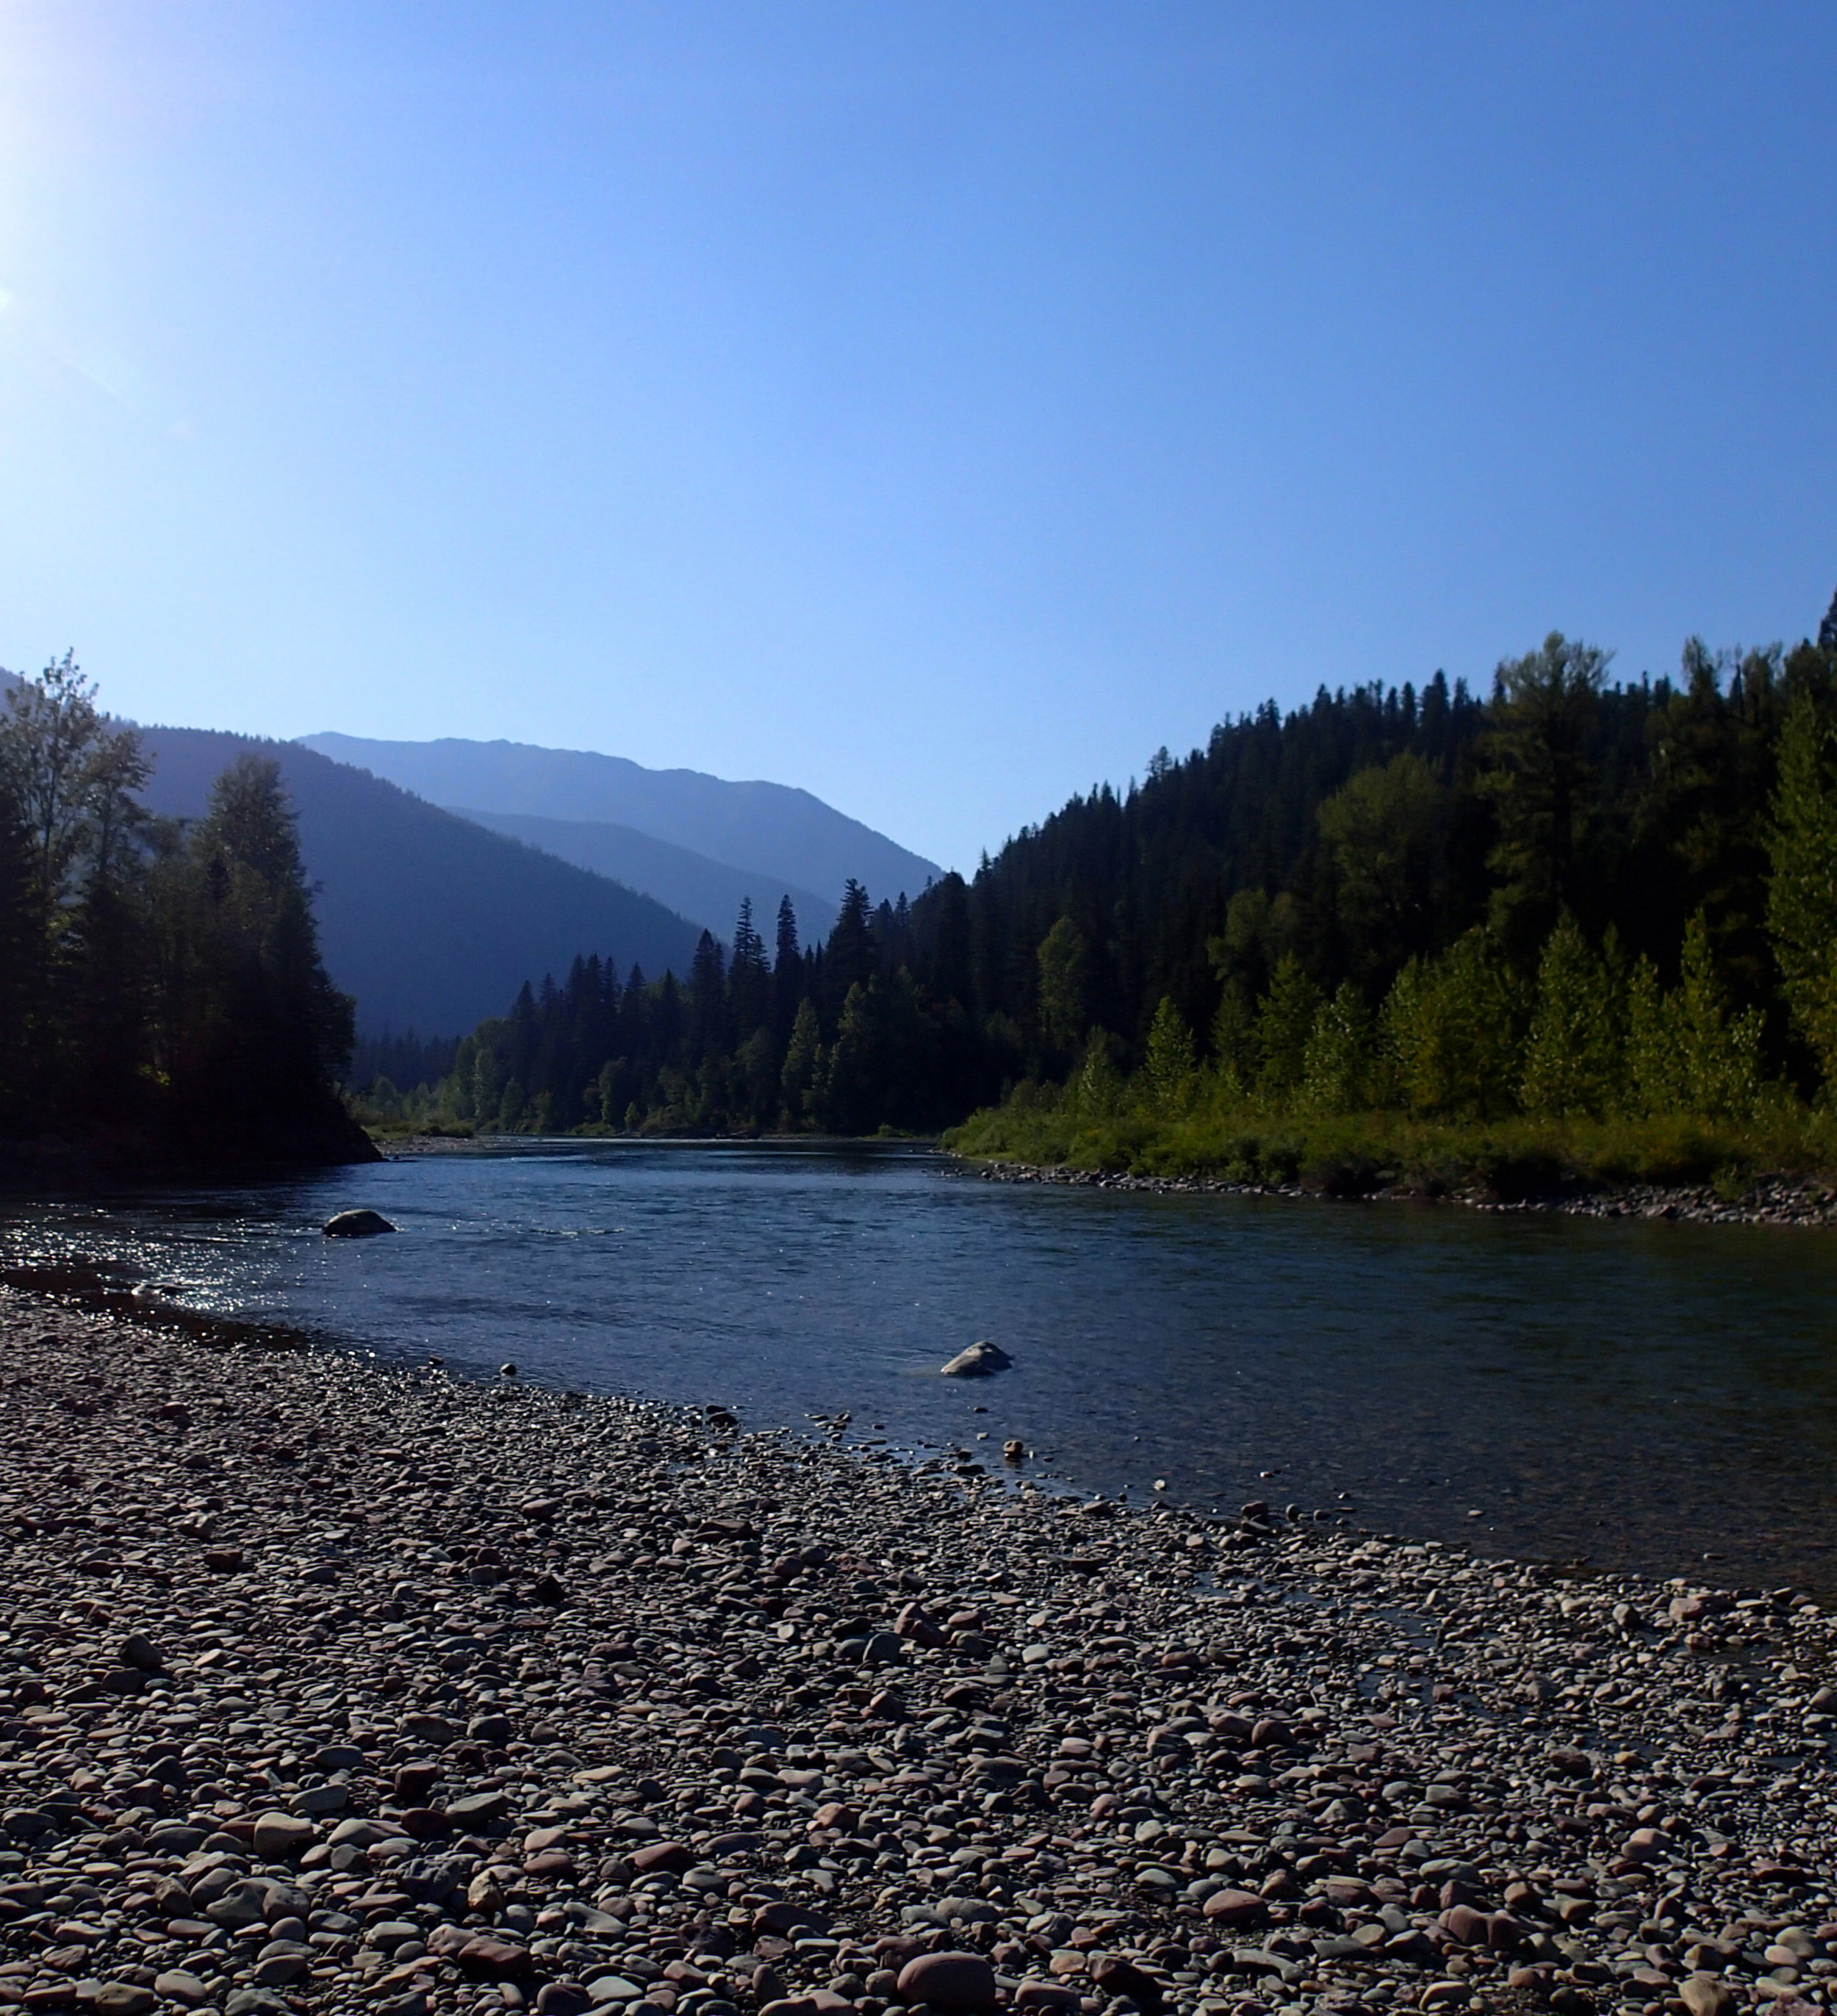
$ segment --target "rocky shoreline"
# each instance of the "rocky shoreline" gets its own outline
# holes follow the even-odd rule
[[[607,2013],[607,2016],[949,2016],[997,2006],[1075,2016],[1260,2016],[1260,2011],[1623,2011],[1666,2016],[1828,2009],[1836,1974],[1832,1618],[1804,1597],[1558,1575],[1248,1508],[1236,1521],[1057,1497],[943,1458],[908,1467],[882,1453],[744,1431],[729,1416],[457,1380],[304,1351],[234,1348],[109,1312],[0,1288],[0,1407],[9,1604],[0,1624],[0,2010],[152,2011]]]
[[[1724,1198],[1710,1186],[1628,1185],[1615,1188],[1504,1201],[1479,1190],[1449,1192],[1429,1197],[1419,1190],[1379,1190],[1354,1200],[1443,1203],[1489,1212],[1550,1214],[1612,1219],[1628,1218],[1708,1223],[1837,1227],[1837,1191],[1824,1183],[1778,1178],[1762,1181],[1738,1201]],[[1137,1175],[996,1160],[964,1164],[983,1180],[1005,1183],[1043,1183],[1159,1194],[1213,1194],[1347,1201],[1324,1190],[1301,1184],[1241,1183],[1213,1178]]]

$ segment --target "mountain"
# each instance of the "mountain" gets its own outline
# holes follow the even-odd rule
[[[712,931],[719,939],[729,937],[743,898],[751,898],[756,927],[769,939],[781,896],[791,896],[802,938],[811,941],[827,934],[837,913],[841,885],[827,897],[719,862],[621,824],[495,812],[453,805],[448,808],[459,815],[646,894]]]
[[[439,805],[474,808],[494,813],[622,826],[742,871],[751,879],[756,909],[768,887],[772,904],[787,887],[830,891],[832,906],[851,876],[879,899],[916,895],[941,873],[938,867],[800,789],[764,782],[730,782],[690,770],[652,771],[622,758],[498,741],[383,742],[324,733],[304,738],[302,744],[337,761],[366,768]]]
[[[204,812],[214,779],[245,750],[277,760],[297,812],[307,872],[319,887],[316,907],[325,963],[336,984],[356,996],[360,1033],[414,1028],[426,1034],[456,1034],[508,1009],[525,979],[564,976],[576,954],[602,953],[657,977],[666,967],[687,974],[699,927],[648,897],[427,803],[394,784],[299,746],[211,731],[155,727],[140,730],[155,769],[143,797],[154,812],[193,819]]]

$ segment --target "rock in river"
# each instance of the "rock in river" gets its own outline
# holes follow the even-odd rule
[[[953,1377],[982,1377],[1010,1366],[1013,1362],[1010,1356],[994,1343],[985,1340],[977,1341],[953,1358],[942,1368],[942,1376]]]
[[[366,1237],[394,1232],[398,1229],[379,1213],[367,1208],[344,1210],[334,1215],[323,1226],[323,1233],[328,1237]]]

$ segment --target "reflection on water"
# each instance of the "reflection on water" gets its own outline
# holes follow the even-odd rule
[[[1339,1205],[983,1184],[918,1150],[567,1142],[423,1157],[289,1184],[0,1208],[0,1249],[11,1263],[83,1255],[166,1285],[192,1305],[488,1375],[506,1358],[544,1381],[737,1406],[751,1425],[794,1425],[847,1409],[853,1435],[970,1449],[998,1469],[1007,1437],[1042,1453],[1028,1467],[1140,1500],[1165,1478],[1169,1499],[1232,1509],[1247,1499],[1353,1510],[1354,1523],[1510,1551],[1716,1579],[1837,1589],[1837,1236],[1818,1231],[1492,1216],[1402,1204]],[[963,1344],[987,1335],[1011,1352],[1014,1370],[972,1384],[931,1376]],[[373,1204],[402,1227],[395,1238],[327,1241],[317,1227],[347,1203]]]

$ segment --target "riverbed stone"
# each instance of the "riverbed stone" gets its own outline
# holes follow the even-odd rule
[[[978,1340],[954,1355],[942,1368],[942,1376],[956,1378],[980,1378],[1012,1367],[1013,1361],[1008,1353],[989,1340]]]
[[[337,1237],[370,1237],[394,1232],[396,1226],[374,1209],[360,1208],[340,1211],[326,1222],[323,1228],[325,1236]]]
[[[318,1831],[310,1817],[270,1810],[259,1816],[254,1826],[253,1842],[257,1853],[268,1862],[290,1861],[304,1852],[317,1838]]]
[[[1052,2016],[1099,2016],[1110,2003],[1188,2016],[1421,2007],[1683,2009],[1690,2016],[1821,2007],[1837,1948],[1832,1618],[1797,1595],[1554,1569],[1301,1520],[1266,1503],[1252,1520],[1070,1498],[811,1440],[711,1431],[700,1412],[312,1352],[235,1350],[0,1287],[0,1510],[9,1519],[9,1659],[1,1667],[0,2006],[74,2007],[110,1980],[176,2007],[392,2009],[465,2016],[536,2005],[720,2016],[786,2001],[805,2016],[948,2009],[949,1967],[903,2003],[899,1983],[915,1963],[967,1965],[979,1995]],[[81,1420],[81,1460],[56,1394],[78,1364],[115,1400]],[[897,1643],[897,1669],[862,1663],[877,1633]],[[157,1671],[127,1657],[136,1635],[158,1651]]]
[[[996,2000],[996,1982],[993,1969],[982,1955],[960,1951],[946,1950],[924,1954],[908,1961],[899,1974],[897,1993],[909,2003],[922,2003],[939,2011],[954,2012],[974,2011],[992,2007]]]

